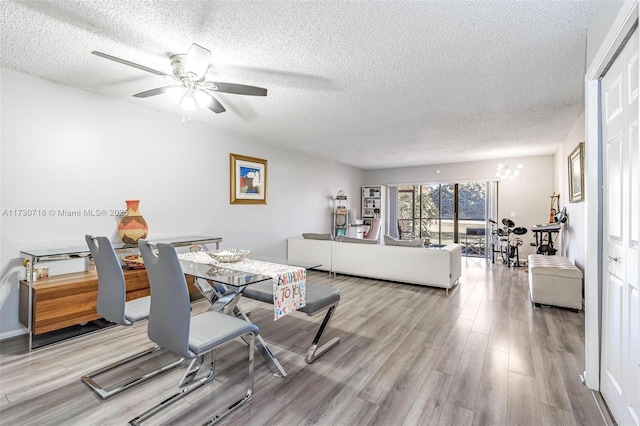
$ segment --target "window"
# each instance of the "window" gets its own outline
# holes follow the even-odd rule
[[[457,242],[465,244],[467,254],[484,255],[487,203],[487,184],[482,182],[473,183],[408,185],[395,187],[396,194],[392,190],[391,195],[396,195],[396,209],[395,214],[397,221],[398,233],[401,238],[422,238],[430,244],[439,246]]]
[[[458,184],[458,220],[459,242],[463,244],[465,254],[469,256],[485,256],[487,219],[486,218],[487,206],[487,185],[484,183],[465,183],[463,184]]]

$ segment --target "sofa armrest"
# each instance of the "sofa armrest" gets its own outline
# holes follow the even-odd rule
[[[443,250],[449,251],[450,255],[449,261],[450,263],[450,279],[452,284],[461,277],[461,266],[462,248],[460,244],[450,244],[440,249]]]

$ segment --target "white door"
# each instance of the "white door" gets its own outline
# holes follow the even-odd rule
[[[638,123],[639,119],[639,98],[638,35],[635,31],[601,81],[603,141],[603,264],[601,374],[601,392],[618,424],[623,425],[640,425],[640,296],[638,260],[639,218],[638,198],[640,193],[638,153],[640,142]]]

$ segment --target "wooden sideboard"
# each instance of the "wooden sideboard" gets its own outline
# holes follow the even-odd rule
[[[28,351],[33,350],[35,336],[100,319],[96,311],[98,281],[96,272],[86,271],[68,274],[54,275],[42,280],[34,280],[33,274],[28,274],[29,279],[20,281],[19,290],[19,321],[28,328]],[[51,248],[20,251],[20,256],[30,263],[32,269],[44,262],[86,259],[91,256],[87,245],[68,248]],[[127,289],[127,301],[151,294],[150,293],[146,270],[142,269],[134,270],[125,269],[124,272]],[[216,251],[223,240],[218,237],[191,236],[154,239],[155,243],[169,243],[176,247],[204,247],[208,244],[215,244]],[[137,245],[129,245],[121,243],[112,243],[116,255],[139,253]],[[193,284],[193,278],[187,276],[191,294],[200,294]],[[46,336],[42,336],[46,340],[50,339]]]
[[[54,276],[33,283],[32,288],[33,294],[32,298],[33,302],[32,316],[33,334],[36,335],[95,320],[100,318],[96,310],[98,286],[98,277],[96,272],[79,272]],[[126,284],[126,301],[150,295],[150,290],[146,270],[142,269],[135,270],[123,270]],[[21,279],[19,295],[19,318],[21,323],[28,327],[29,303],[29,282]],[[198,296],[199,292],[193,284],[193,277],[186,276],[190,294]]]

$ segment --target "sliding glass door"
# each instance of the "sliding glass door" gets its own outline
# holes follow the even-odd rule
[[[464,245],[466,254],[471,255],[483,256],[486,245],[487,203],[487,183],[472,183],[407,185],[391,188],[391,196],[396,198],[395,211],[391,211],[390,218],[397,223],[390,223],[390,229],[396,229],[398,237],[403,239],[416,238],[422,238],[431,245],[440,246],[456,242]]]
[[[463,184],[458,184],[458,227],[459,237],[458,242],[464,245],[464,253],[469,256],[479,256],[484,257],[487,244],[487,183],[465,183]]]

